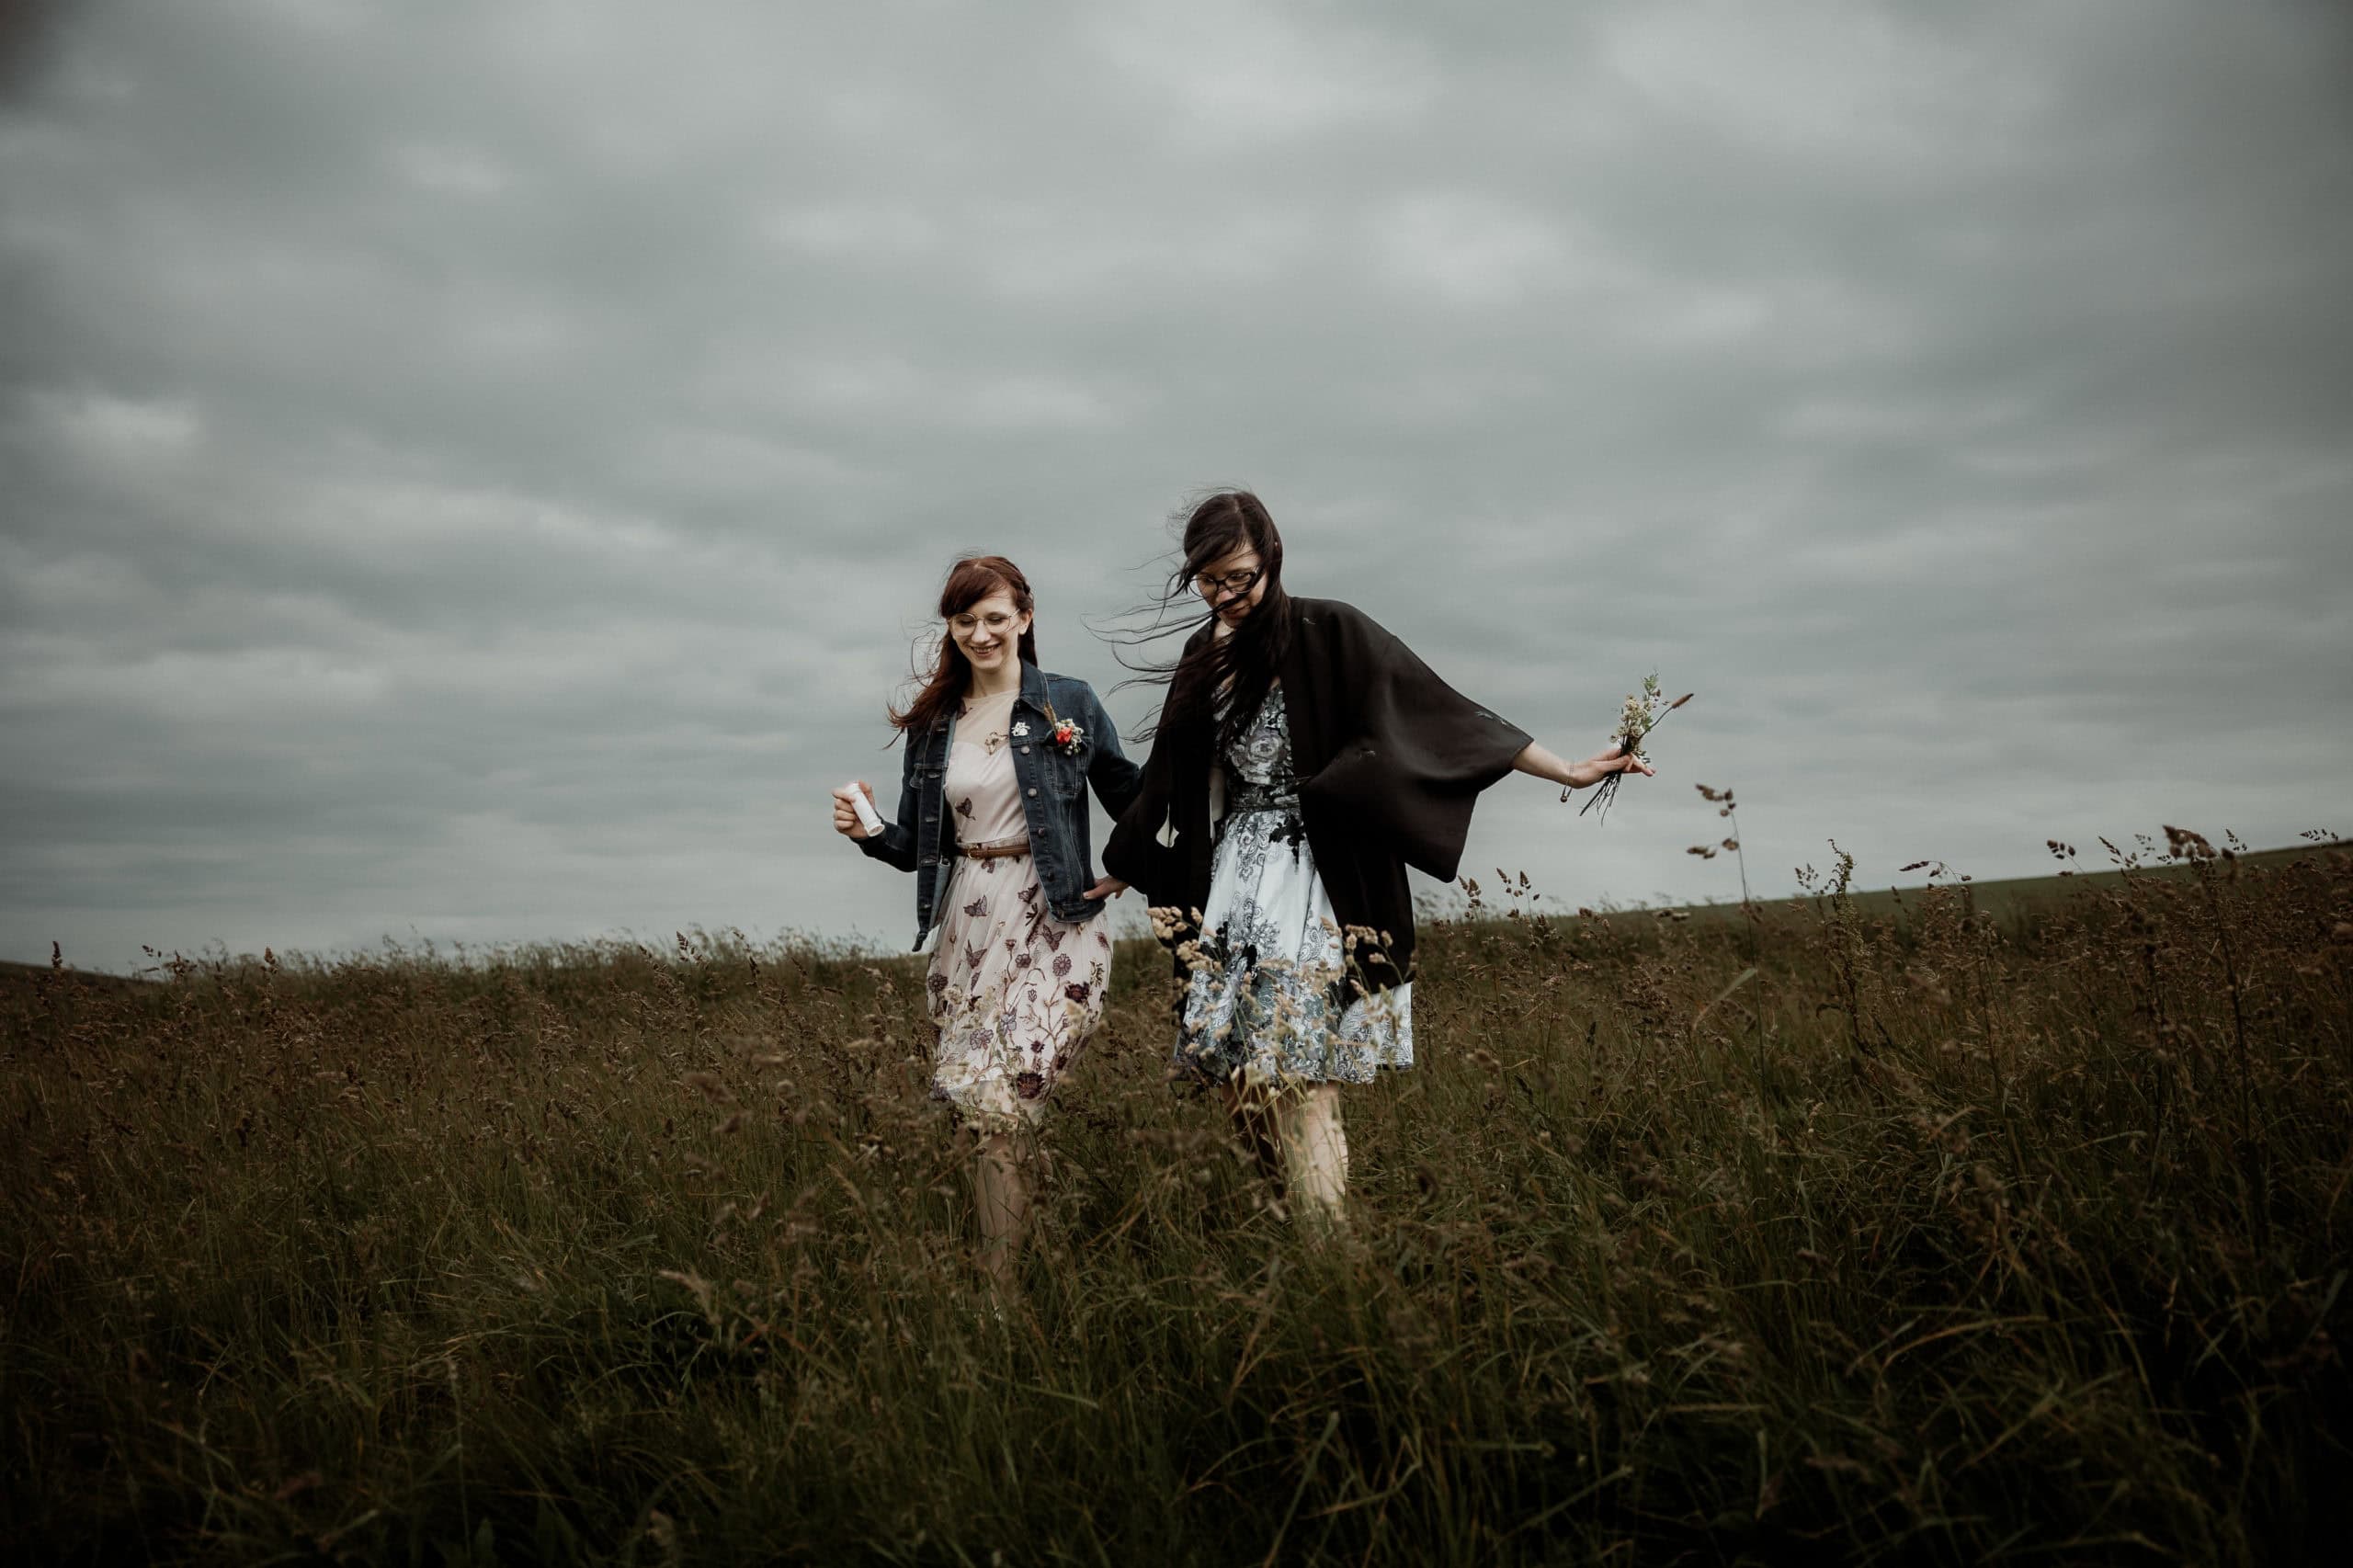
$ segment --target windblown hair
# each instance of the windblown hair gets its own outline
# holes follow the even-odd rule
[[[1230,636],[1209,636],[1171,664],[1129,664],[1138,672],[1134,684],[1166,684],[1168,690],[1158,720],[1143,733],[1213,727],[1218,755],[1240,737],[1274,683],[1292,634],[1292,605],[1280,582],[1284,545],[1265,504],[1246,489],[1221,489],[1196,501],[1182,524],[1180,562],[1173,568],[1158,602],[1140,607],[1137,613],[1154,616],[1154,625],[1120,640],[1131,645],[1214,626],[1217,616],[1194,592],[1193,580],[1212,563],[1247,549],[1257,552],[1266,586],[1262,598]],[[1201,607],[1199,615],[1181,613],[1188,599]]]
[[[1037,664],[1033,597],[1026,577],[1015,564],[1002,556],[989,555],[961,559],[950,568],[941,591],[938,610],[943,622],[999,592],[1009,595],[1017,612],[1034,616],[1031,625],[1018,639],[1018,657],[1027,664]],[[926,677],[918,666],[916,674],[925,684],[904,710],[889,710],[889,721],[901,735],[926,733],[964,697],[971,687],[972,671],[970,663],[944,626],[938,635],[936,663]]]

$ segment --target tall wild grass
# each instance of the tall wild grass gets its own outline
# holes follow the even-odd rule
[[[492,955],[169,962],[160,983],[100,984],[58,970],[2,994],[0,1538],[44,1559],[942,1562],[2171,1562],[2307,1561],[2353,1530],[2353,1392],[2344,1361],[2353,1191],[2353,858],[2331,849],[2261,866],[2177,840],[2175,855],[2033,913],[1995,916],[1961,884],[1865,905],[1841,860],[1810,899],[1722,919],[1548,916],[1512,882],[1426,933],[1415,1071],[1348,1096],[1353,1231],[1319,1246],[1284,1222],[1211,1106],[1169,1085],[1166,960],[1146,943],[1120,949],[1108,1019],[1040,1142],[1040,1206],[1019,1297],[997,1306],[973,1269],[963,1148],[927,1098],[919,963],[690,935],[665,952],[613,946]]]

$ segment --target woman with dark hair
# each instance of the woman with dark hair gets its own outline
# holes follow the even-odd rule
[[[1454,880],[1477,793],[1515,769],[1575,789],[1621,771],[1654,771],[1612,747],[1581,763],[1565,763],[1514,725],[1453,691],[1397,639],[1353,606],[1286,594],[1281,538],[1262,502],[1246,491],[1220,491],[1191,511],[1164,606],[1196,592],[1210,612],[1173,666],[1140,791],[1105,846],[1106,876],[1090,896],[1141,887],[1186,976],[1176,1055],[1180,1069],[1215,1081],[1268,1176],[1285,1188],[1302,1219],[1341,1221],[1347,1157],[1336,1086],[1413,1064],[1411,999],[1415,936],[1406,867]]]
[[[984,1267],[999,1283],[1009,1283],[1029,1206],[1015,1139],[1040,1119],[1054,1089],[1102,1016],[1112,951],[1102,902],[1090,889],[1088,788],[1115,818],[1132,801],[1140,777],[1088,684],[1038,668],[1031,590],[1021,572],[1003,556],[960,560],[949,572],[938,606],[946,630],[926,682],[908,706],[889,715],[905,745],[897,817],[873,833],[860,824],[858,805],[871,809],[872,789],[863,781],[834,790],[834,826],[869,856],[916,875],[916,949],[938,927],[927,981],[930,1013],[938,1031],[933,1096],[949,1103],[980,1137],[973,1176]]]

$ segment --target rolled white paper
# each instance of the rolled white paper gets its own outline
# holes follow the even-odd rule
[[[844,787],[852,798],[854,809],[861,825],[870,836],[878,835],[883,831],[884,824],[864,790],[854,779]]]

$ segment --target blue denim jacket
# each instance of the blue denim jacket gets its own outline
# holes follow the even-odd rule
[[[1014,767],[1037,871],[1053,916],[1075,923],[1101,911],[1104,902],[1083,897],[1097,879],[1091,868],[1090,824],[1086,795],[1088,785],[1114,820],[1123,812],[1140,788],[1140,768],[1122,755],[1115,728],[1087,682],[1044,672],[1024,661],[1012,722],[1028,722],[1029,734],[1012,739]],[[954,727],[953,716],[941,720],[926,733],[906,735],[897,817],[874,837],[855,841],[867,856],[917,874],[915,949],[921,949],[935,924],[940,900],[956,859],[954,829],[944,809],[944,781]],[[1064,756],[1049,744],[1048,699],[1056,717],[1075,722],[1085,737],[1076,756]]]

